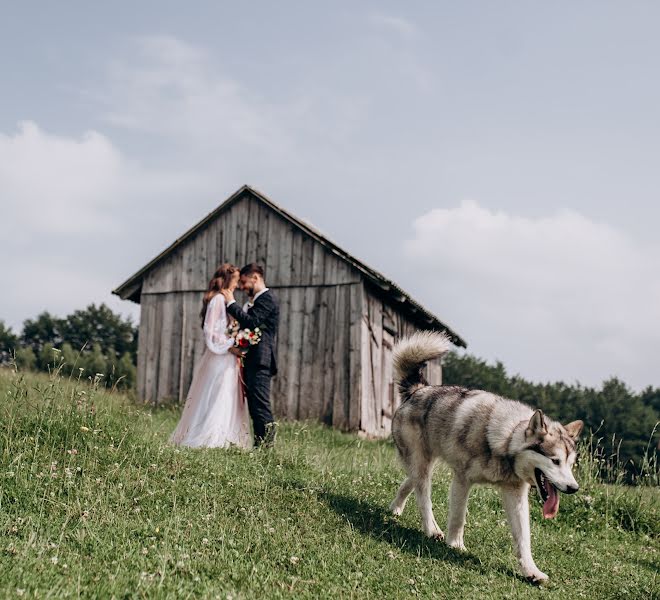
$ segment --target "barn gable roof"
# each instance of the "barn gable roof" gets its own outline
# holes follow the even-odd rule
[[[467,347],[466,342],[456,333],[432,313],[419,304],[395,283],[339,247],[310,225],[291,214],[260,192],[248,185],[244,185],[219,206],[198,223],[177,239],[161,253],[115,289],[112,293],[122,298],[139,303],[142,281],[147,273],[222,212],[232,205],[248,195],[264,204],[319,243],[329,251],[353,267],[384,296],[394,304],[413,314],[417,319],[425,323],[428,328],[446,331],[457,346]]]

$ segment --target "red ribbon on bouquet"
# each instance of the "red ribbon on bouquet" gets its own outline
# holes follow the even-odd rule
[[[243,359],[239,357],[239,383],[241,391],[241,395],[244,403],[245,403],[247,395],[245,380],[244,375],[244,370]]]

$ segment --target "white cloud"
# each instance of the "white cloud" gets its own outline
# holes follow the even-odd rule
[[[391,31],[404,38],[409,39],[416,37],[419,33],[418,29],[413,23],[406,19],[398,16],[379,14],[371,14],[368,19],[371,24],[379,28]]]
[[[4,202],[9,204],[10,210],[4,221],[7,234],[16,235],[22,232],[41,233],[54,230],[63,233],[74,232],[84,228],[98,228],[103,224],[102,214],[98,210],[101,199],[99,193],[106,199],[116,194],[117,176],[121,166],[121,158],[107,138],[94,131],[86,132],[77,139],[66,138],[45,134],[34,122],[24,122],[18,125],[18,131],[12,135],[0,134],[0,185]]]
[[[3,220],[3,235],[10,239],[31,239],[36,243],[40,236],[86,235],[100,232],[109,233],[125,227],[127,215],[121,209],[135,208],[136,202],[143,205],[153,203],[157,198],[166,199],[174,193],[190,189],[198,179],[192,174],[184,172],[151,171],[130,160],[104,135],[96,131],[88,131],[77,137],[58,136],[44,131],[35,123],[28,121],[19,124],[14,134],[0,134],[0,187],[3,203],[8,204]]]
[[[113,302],[109,292],[127,276],[182,231],[181,218],[181,199],[192,195],[208,202],[211,186],[208,178],[182,170],[172,171],[149,169],[129,159],[103,134],[93,131],[70,137],[48,133],[32,122],[24,122],[11,134],[0,133],[0,197],[3,215],[0,232],[3,245],[4,279],[1,317],[18,329],[22,320],[47,307],[57,315],[92,302]],[[126,257],[135,261],[126,265]],[[132,312],[127,304],[123,309]]]
[[[107,107],[108,122],[130,129],[178,138],[207,148],[211,146],[229,149],[233,147],[268,150],[275,147],[275,140],[280,150],[287,145],[289,137],[279,125],[280,118],[277,108],[254,95],[236,80],[217,71],[207,54],[201,49],[170,36],[145,36],[135,40],[136,53],[130,61],[116,61],[111,65],[108,84],[103,96]]]
[[[610,375],[619,375],[635,386],[657,383],[656,366],[660,333],[660,247],[643,245],[612,226],[592,221],[573,211],[564,211],[548,217],[530,218],[486,210],[473,201],[464,201],[457,208],[433,210],[414,221],[414,237],[405,244],[405,256],[416,265],[429,297],[434,297],[437,312],[453,308],[461,328],[477,355],[501,358],[510,369],[538,379],[574,379],[595,385]]]

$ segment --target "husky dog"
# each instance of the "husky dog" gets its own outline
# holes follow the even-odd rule
[[[470,487],[474,484],[488,483],[499,487],[522,573],[529,580],[539,583],[549,578],[535,564],[531,552],[528,495],[531,486],[535,486],[543,502],[543,517],[555,518],[559,507],[559,491],[570,494],[578,492],[578,485],[571,471],[576,458],[576,441],[583,427],[582,420],[564,426],[526,405],[484,391],[470,390],[456,386],[430,386],[421,372],[426,362],[447,353],[451,345],[447,335],[423,331],[401,341],[394,348],[394,375],[403,401],[393,417],[392,435],[407,475],[390,507],[394,515],[400,515],[410,494],[414,489],[425,535],[444,540],[444,535],[434,518],[431,501],[431,478],[436,461],[440,458],[452,468],[454,476],[451,484],[446,544],[454,548],[464,550],[463,535]]]

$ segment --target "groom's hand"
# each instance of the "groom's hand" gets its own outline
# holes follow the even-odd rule
[[[231,302],[235,302],[235,300],[234,295],[232,291],[227,289],[222,289],[220,293],[222,294],[225,299],[227,304]]]

